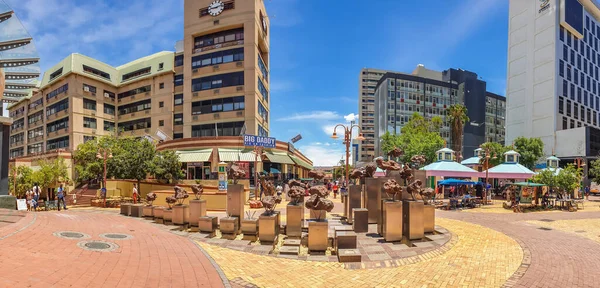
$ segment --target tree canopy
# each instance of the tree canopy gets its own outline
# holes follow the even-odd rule
[[[167,181],[168,183],[182,179],[185,175],[181,169],[181,164],[179,160],[179,156],[175,152],[170,150],[164,151],[158,151],[153,159],[150,172],[154,175],[156,179],[161,180]]]
[[[33,171],[30,167],[21,165],[19,166],[12,166],[10,170],[9,181],[9,191],[14,193],[15,189],[15,180],[16,182],[16,192],[15,197],[22,198],[28,190],[32,189],[33,185]]]
[[[436,159],[435,152],[443,147],[444,140],[440,135],[440,129],[442,125],[442,119],[437,116],[430,119],[426,119],[418,113],[414,113],[406,124],[402,127],[400,136],[387,132],[381,138],[381,146],[383,153],[387,153],[396,147],[401,148],[404,152],[404,156],[400,157],[402,162],[409,162],[411,157],[417,155],[425,155],[428,164],[432,162]]]
[[[447,110],[447,115],[449,119],[451,130],[452,150],[456,151],[457,158],[460,158],[457,156],[462,156],[462,146],[464,130],[464,126],[469,120],[467,108],[461,104],[454,104],[449,106]]]
[[[499,143],[495,142],[486,142],[479,146],[485,150],[481,153],[483,157],[480,160],[480,164],[484,164],[486,153],[486,151],[489,151],[490,155],[489,163],[489,167],[493,167],[500,164],[504,162],[504,153],[510,150],[510,148],[506,147]]]
[[[515,139],[514,144],[515,150],[521,155],[520,159],[520,163],[524,166],[530,169],[534,168],[537,161],[544,156],[543,147],[544,149],[544,144],[540,138],[533,138],[519,137]]]
[[[45,191],[45,189],[60,182],[69,182],[67,166],[63,158],[59,158],[47,159],[39,159],[38,162],[39,170],[33,172],[32,177],[33,182],[38,184],[42,191]]]

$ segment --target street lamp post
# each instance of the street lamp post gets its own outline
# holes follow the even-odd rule
[[[489,148],[485,148],[485,160],[486,178],[484,192],[484,203],[488,202],[487,201],[487,187],[489,184],[489,164],[490,154],[490,150]],[[495,156],[491,159],[497,159],[496,155],[493,155]]]
[[[106,194],[107,190],[106,186],[107,168],[107,159],[109,151],[109,148],[105,147],[99,147],[98,150],[98,156],[102,158],[103,160],[103,178],[102,182],[103,186],[101,187],[105,190],[103,190],[103,205],[105,209],[106,207]]]
[[[338,124],[334,127],[333,132],[331,139],[337,139],[338,137],[336,131],[337,127],[342,127],[344,130],[344,142],[346,150],[346,161],[345,181],[346,187],[348,187],[349,173],[349,162],[350,148],[352,136],[352,129],[355,127],[359,129],[359,136],[354,139],[361,141],[366,140],[363,136],[361,128],[357,124],[352,124],[348,126],[342,124]]]
[[[263,149],[263,147],[261,146],[255,146],[254,151],[255,155],[254,170],[255,173],[254,178],[255,176],[255,181],[254,188],[255,186],[254,192],[255,196],[255,200],[257,200],[259,195],[258,191],[260,190],[260,185],[258,182],[258,157],[260,155],[262,155]]]

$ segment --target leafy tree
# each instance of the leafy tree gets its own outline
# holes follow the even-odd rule
[[[552,171],[548,169],[546,169],[541,171],[537,174],[533,176],[532,180],[536,183],[538,183],[543,184],[547,186],[551,189],[558,187],[557,180],[557,175],[555,175],[555,171]]]
[[[397,147],[400,147],[400,144],[398,135],[393,134],[388,131],[387,130],[385,134],[381,136],[381,149],[384,154],[388,153]]]
[[[544,146],[543,141],[539,138],[533,138],[519,137],[515,139],[514,144],[515,150],[521,155],[520,159],[520,163],[530,169],[534,168],[536,163],[544,154],[543,150]]]
[[[402,127],[401,133],[398,137],[398,146],[404,151],[404,155],[402,158],[402,162],[409,162],[411,157],[417,155],[425,155],[428,164],[436,160],[435,152],[443,147],[444,141],[439,132],[440,130],[442,121],[440,117],[434,117],[430,120],[426,119],[421,115],[417,113],[414,113],[404,127]]]
[[[28,190],[32,189],[33,185],[33,179],[32,177],[33,171],[30,167],[21,165],[22,166],[12,166],[10,170],[9,181],[9,191],[14,192],[15,190],[15,179],[16,181],[16,193],[14,196],[18,198],[22,198]],[[16,174],[16,179],[14,178]]]
[[[59,182],[69,182],[70,180],[68,176],[67,167],[65,163],[64,159],[59,157],[60,158],[48,159],[39,159],[38,162],[40,169],[32,173],[32,178],[33,182],[38,184],[42,192],[47,192],[47,188],[57,184]],[[50,200],[48,192],[46,194],[46,200]]]
[[[482,152],[482,156],[484,156],[480,159],[480,163],[483,165],[485,162],[486,151],[489,150],[490,155],[489,162],[489,167],[493,167],[500,164],[504,162],[504,156],[503,154],[508,151],[509,151],[509,148],[501,145],[500,143],[494,142],[485,142],[487,143],[483,143],[480,147],[485,150]],[[493,158],[496,157],[496,159]]]
[[[449,118],[451,129],[452,149],[456,152],[457,158],[461,158],[458,156],[462,156],[462,146],[464,130],[465,123],[469,121],[469,117],[467,115],[467,109],[464,105],[460,104],[454,104],[449,106],[447,110],[447,115]]]
[[[556,177],[556,186],[560,189],[562,193],[571,193],[578,187],[579,187],[582,176],[582,168],[576,168],[573,164],[569,164],[560,171]]]
[[[112,156],[108,162],[110,169],[108,169],[110,172],[107,177],[114,177],[120,179],[133,179],[137,180],[138,188],[139,190],[141,180],[146,179],[147,175],[152,172],[153,164],[153,160],[156,154],[156,151],[153,143],[144,138],[137,139],[132,137],[127,137],[123,138],[120,138],[111,145],[111,152]]]
[[[598,159],[590,162],[589,171],[588,170],[588,175],[592,181],[596,183],[600,183],[600,159]]]
[[[185,176],[181,168],[181,163],[179,160],[179,155],[176,154],[175,151],[167,150],[157,152],[152,162],[152,168],[151,166],[152,173],[156,179],[160,180],[164,180],[170,183],[181,179]]]

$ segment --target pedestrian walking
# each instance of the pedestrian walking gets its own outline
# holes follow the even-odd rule
[[[38,203],[40,195],[41,190],[37,183],[35,183],[33,189],[33,204],[34,210],[37,210],[39,204]]]
[[[139,194],[137,187],[137,183],[136,185],[134,182],[133,189],[132,193],[133,199],[134,204],[137,204],[137,201]]]
[[[585,188],[585,194],[586,200],[590,201],[589,200],[590,188],[591,187],[587,186]]]
[[[33,199],[32,192],[31,190],[27,190],[26,193],[26,199],[27,207],[27,211],[31,211],[32,209],[32,204],[31,200]]]
[[[61,183],[58,188],[57,191],[57,196],[58,200],[57,207],[59,212],[61,209],[61,202],[62,202],[64,210],[68,210],[68,208],[66,206],[66,201],[65,197],[66,191],[64,191],[63,184]]]
[[[334,199],[336,199],[338,191],[339,188],[337,183],[336,182],[333,186]]]

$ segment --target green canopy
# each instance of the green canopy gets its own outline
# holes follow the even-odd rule
[[[518,186],[522,186],[537,187],[545,186],[547,185],[537,183],[523,182],[519,182],[515,183],[510,184],[512,185]]]

